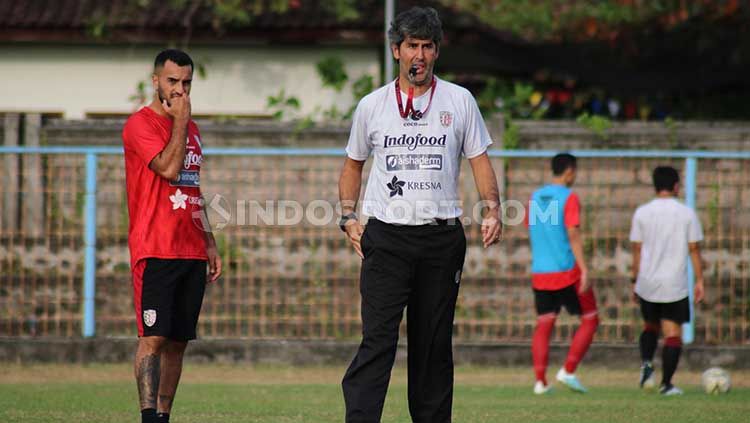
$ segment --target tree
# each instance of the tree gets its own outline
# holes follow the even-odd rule
[[[595,39],[603,40],[616,38],[623,30],[647,24],[665,29],[669,29],[691,19],[698,17],[710,19],[734,15],[748,12],[748,5],[737,0],[555,0],[439,0],[442,4],[453,9],[473,13],[485,23],[497,29],[511,32],[528,41],[535,42],[576,41]]]

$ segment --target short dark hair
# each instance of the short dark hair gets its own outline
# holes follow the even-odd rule
[[[191,71],[194,70],[194,65],[192,60],[188,54],[180,50],[174,49],[168,49],[159,53],[156,57],[154,63],[154,71],[156,71],[159,67],[163,67],[168,60],[173,62],[179,66],[191,66]]]
[[[670,166],[659,166],[654,169],[653,174],[653,182],[655,190],[657,193],[661,191],[672,191],[680,179],[679,174],[676,169]]]
[[[443,35],[442,24],[436,10],[430,7],[421,7],[415,6],[408,10],[402,12],[397,15],[392,22],[388,34],[390,43],[399,46],[407,36],[418,39],[431,39],[438,47],[442,41]]]
[[[563,174],[566,170],[570,168],[575,169],[577,166],[577,161],[576,157],[571,154],[567,153],[560,153],[553,157],[551,161],[551,167],[554,175],[559,176]]]

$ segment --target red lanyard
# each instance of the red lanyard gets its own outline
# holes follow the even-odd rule
[[[433,75],[431,86],[431,92],[427,107],[422,111],[415,110],[413,106],[413,100],[414,90],[413,85],[409,87],[406,106],[404,109],[401,97],[399,78],[397,77],[395,81],[395,90],[398,107],[401,117],[405,119],[410,116],[412,120],[419,120],[428,112],[436,89],[436,80]]]

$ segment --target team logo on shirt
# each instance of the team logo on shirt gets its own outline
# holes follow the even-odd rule
[[[440,115],[440,122],[442,126],[446,128],[450,126],[453,120],[453,116],[452,112],[445,111],[441,111],[439,117]]]
[[[157,314],[156,310],[153,309],[143,310],[143,323],[148,327],[152,327],[156,322]]]
[[[189,197],[187,195],[182,193],[180,189],[176,189],[175,194],[169,196],[169,198],[172,203],[172,210],[182,209],[186,209],[186,201]]]
[[[187,208],[187,204],[195,205],[203,207],[203,199],[199,196],[190,196],[184,193],[178,188],[173,195],[169,195],[169,199],[172,204],[172,210],[176,210],[181,209],[185,210]]]

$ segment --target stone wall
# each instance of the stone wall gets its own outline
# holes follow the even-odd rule
[[[189,363],[198,363],[315,366],[340,366],[343,370],[355,354],[358,344],[354,342],[333,341],[220,339],[192,341],[184,359]],[[32,364],[37,363],[120,363],[132,360],[136,343],[133,338],[116,338],[85,340],[61,339],[30,340],[26,339],[0,339],[0,363]],[[531,367],[530,345],[525,343],[456,343],[454,347],[454,358],[456,365],[468,365],[510,367]],[[701,371],[712,366],[719,366],[731,370],[744,370],[750,368],[750,349],[746,347],[720,347],[687,345],[680,362],[680,368],[695,371]],[[588,352],[585,363],[589,367],[606,367],[610,369],[632,369],[640,362],[636,345],[616,345],[594,344]],[[550,362],[563,362],[567,351],[567,345],[552,344],[550,348]],[[406,345],[400,344],[395,358],[397,365],[406,365]],[[660,359],[657,355],[657,368]]]

